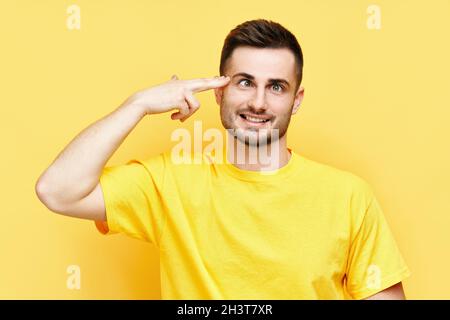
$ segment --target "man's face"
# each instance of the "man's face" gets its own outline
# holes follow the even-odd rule
[[[222,124],[227,129],[232,129],[233,135],[243,142],[250,145],[270,143],[274,139],[280,139],[284,137],[292,115],[296,113],[303,97],[304,88],[300,87],[295,93],[295,86],[297,82],[295,71],[295,59],[293,53],[288,49],[257,48],[249,47],[238,47],[233,52],[227,63],[225,74],[232,78],[226,87],[215,89],[216,100],[219,105]]]

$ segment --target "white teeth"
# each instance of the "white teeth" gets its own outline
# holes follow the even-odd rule
[[[244,115],[245,118],[250,121],[255,122],[264,122],[267,120],[252,117],[250,116]]]

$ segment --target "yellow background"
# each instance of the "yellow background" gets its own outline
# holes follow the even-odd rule
[[[39,175],[78,132],[114,109],[133,92],[167,80],[175,73],[181,78],[207,77],[217,75],[222,44],[227,33],[239,23],[258,17],[278,21],[296,35],[304,51],[304,76],[305,98],[299,113],[292,120],[289,132],[289,145],[298,152],[317,161],[350,171],[366,179],[373,187],[412,274],[404,284],[407,297],[413,299],[450,299],[449,257],[450,229],[450,147],[450,79],[450,0],[418,1],[376,1],[381,10],[381,30],[368,30],[367,25],[369,1],[260,1],[140,1],[136,0],[110,1],[11,1],[0,2],[1,160],[2,221],[0,225],[0,298],[57,298],[70,299],[91,298],[160,299],[159,271],[157,251],[150,244],[121,235],[103,236],[97,232],[92,222],[53,214],[35,197],[34,186]],[[203,107],[185,123],[170,120],[168,113],[143,119],[110,160],[107,165],[123,163],[130,158],[148,157],[171,147],[170,134],[175,128],[184,127],[192,129],[194,120],[203,120],[203,128],[221,127],[218,110],[211,90],[197,95]],[[81,8],[81,30],[70,30],[66,27],[67,7],[75,3]],[[78,265],[81,269],[81,290],[69,290],[66,286],[68,265]]]

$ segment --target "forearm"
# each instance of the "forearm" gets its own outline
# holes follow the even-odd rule
[[[70,203],[81,199],[90,193],[98,183],[102,170],[109,159],[140,120],[144,117],[145,113],[142,108],[132,103],[129,99],[111,113],[92,124],[77,135],[61,152],[45,172],[40,177],[36,185],[37,191],[54,202],[63,203]]]

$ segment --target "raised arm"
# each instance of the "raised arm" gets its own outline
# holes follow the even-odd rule
[[[105,212],[104,201],[99,180],[102,170],[109,159],[140,120],[146,115],[166,112],[172,110],[179,110],[171,115],[171,119],[183,121],[189,117],[199,108],[200,104],[194,96],[195,92],[221,87],[228,84],[229,78],[210,78],[186,80],[179,80],[174,75],[171,80],[164,83],[136,93],[130,97],[114,111],[89,126],[78,134],[60,153],[47,169],[41,174],[35,186],[37,196],[50,210],[64,215],[93,220],[105,220]]]

